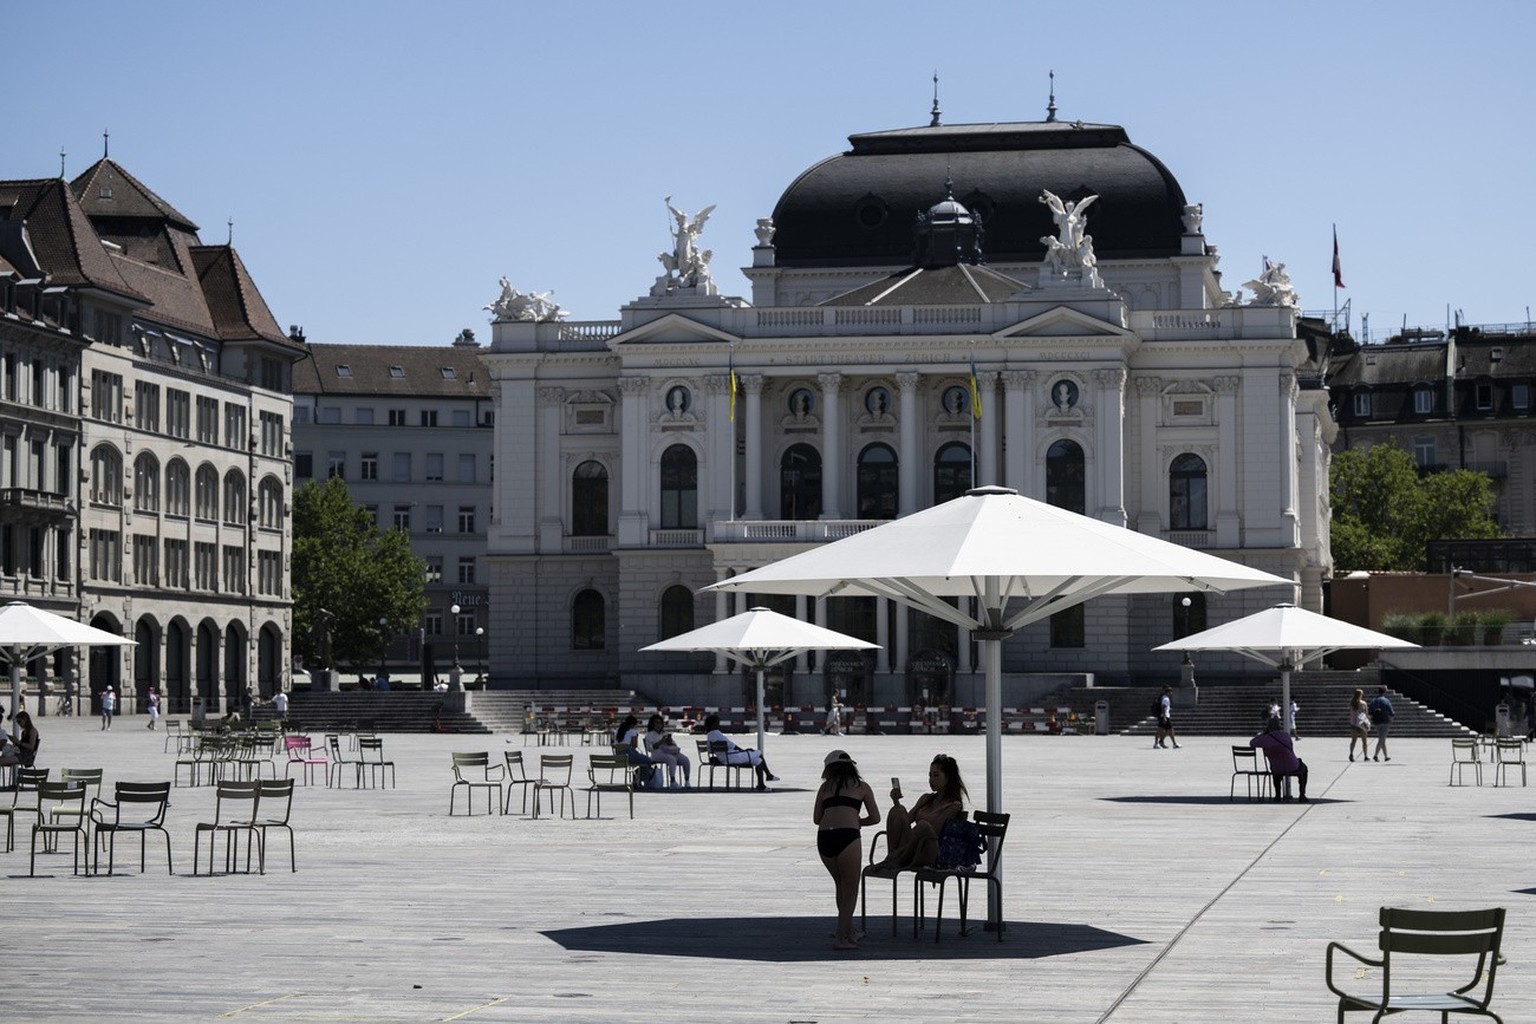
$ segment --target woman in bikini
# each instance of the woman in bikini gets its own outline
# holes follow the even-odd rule
[[[1362,689],[1356,688],[1351,699],[1348,712],[1350,733],[1349,760],[1353,763],[1355,745],[1358,740],[1361,750],[1361,761],[1365,760],[1367,755],[1370,729],[1370,723],[1367,711],[1367,703]]]
[[[886,834],[888,846],[887,857],[869,869],[876,872],[935,864],[938,856],[938,837],[948,819],[964,814],[964,801],[969,794],[961,778],[956,760],[942,753],[934,758],[929,768],[928,783],[931,791],[920,796],[910,810],[902,806],[900,789],[893,787],[891,794],[893,802],[887,823]]]
[[[832,750],[824,760],[823,782],[816,795],[812,821],[818,826],[817,846],[821,859],[834,881],[838,916],[833,949],[848,950],[857,948],[852,916],[858,899],[862,850],[859,828],[880,823],[881,816],[872,791],[859,775],[855,763],[844,750]]]

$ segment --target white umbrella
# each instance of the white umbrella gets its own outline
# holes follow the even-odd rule
[[[757,742],[759,751],[764,750],[764,675],[766,669],[812,650],[855,650],[876,649],[878,645],[762,608],[753,608],[748,611],[644,647],[640,651],[709,651],[721,653],[728,658],[756,671]]]
[[[81,646],[133,646],[134,641],[15,600],[0,608],[0,659],[9,662],[12,694],[10,714],[14,714],[20,703],[21,674],[24,664],[64,647]]]
[[[1282,686],[1282,712],[1289,726],[1290,674],[1293,667],[1343,649],[1397,649],[1418,647],[1411,642],[1287,604],[1279,605],[1156,647],[1157,651],[1221,650],[1235,652],[1281,670]]]
[[[1039,502],[1002,487],[978,487],[953,500],[707,587],[761,593],[884,597],[969,629],[982,648],[985,682],[988,811],[1001,812],[1001,644],[1021,627],[1093,598],[1113,594],[1216,591],[1295,584],[1277,576]],[[989,927],[1001,926],[1000,898],[989,894]],[[950,605],[944,598],[976,598],[974,616],[963,599]]]

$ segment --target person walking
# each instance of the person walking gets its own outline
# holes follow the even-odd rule
[[[1171,718],[1172,700],[1172,686],[1165,686],[1158,702],[1158,720],[1157,733],[1155,739],[1155,748],[1165,748],[1170,743],[1174,749],[1180,748]]]
[[[1349,704],[1348,717],[1350,734],[1349,759],[1352,763],[1355,759],[1354,754],[1355,743],[1359,741],[1361,752],[1361,760],[1365,759],[1368,753],[1370,722],[1363,690],[1356,688]]]
[[[1388,692],[1386,686],[1380,686],[1377,694],[1369,703],[1367,709],[1370,720],[1377,734],[1377,739],[1373,761],[1391,760],[1386,744],[1392,721],[1395,716],[1395,710],[1388,696]]]
[[[148,719],[147,729],[154,731],[157,727],[160,700],[155,688],[150,687],[147,693],[146,700]]]
[[[102,720],[101,731],[110,731],[112,724],[112,719],[116,709],[116,694],[110,685],[101,693],[100,702]]]
[[[837,920],[833,949],[841,951],[856,949],[860,937],[853,926],[853,913],[858,901],[862,862],[861,828],[880,823],[881,814],[870,786],[860,777],[854,761],[845,750],[832,750],[824,759],[823,781],[816,795],[812,822],[817,825],[817,849],[822,863],[834,881]]]

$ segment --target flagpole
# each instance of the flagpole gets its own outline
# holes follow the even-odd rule
[[[1338,305],[1337,298],[1339,275],[1339,261],[1336,222],[1332,226],[1334,251],[1333,256],[1333,262],[1334,284],[1332,292],[1333,296],[1333,308],[1332,327],[1333,331],[1337,331],[1337,321]]]
[[[734,369],[734,345],[730,345],[728,356],[728,405],[729,409],[728,420],[729,444],[728,458],[729,466],[729,521],[734,523],[735,517],[736,492],[735,488],[736,448],[735,404],[736,398],[736,379]]]

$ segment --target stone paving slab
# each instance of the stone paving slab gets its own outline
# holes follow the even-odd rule
[[[192,825],[213,813],[211,788],[176,788],[170,817],[177,874],[168,877],[151,844],[149,872],[139,875],[132,841],[118,846],[118,876],[72,877],[67,853],[39,857],[40,878],[27,878],[27,822],[20,822],[17,851],[0,855],[0,888],[11,949],[0,969],[6,1020],[463,1021],[1030,1021],[1057,1022],[1332,1021],[1334,1007],[1322,983],[1324,946],[1330,938],[1371,949],[1379,905],[1508,906],[1507,956],[1494,1006],[1515,1022],[1536,1012],[1536,868],[1531,865],[1536,788],[1447,787],[1450,753],[1446,740],[1394,740],[1392,763],[1347,763],[1344,740],[1304,739],[1314,804],[1229,803],[1230,738],[1193,738],[1171,751],[1131,737],[1011,737],[1004,740],[1004,805],[1014,815],[1007,845],[1004,941],[982,932],[961,939],[949,905],[941,942],[910,935],[910,882],[902,890],[901,933],[890,936],[889,883],[870,888],[870,936],[857,953],[833,953],[831,884],[815,853],[810,804],[825,750],[843,745],[882,795],[892,774],[914,793],[934,752],[957,756],[977,804],[985,805],[982,738],[770,736],[769,759],[783,780],[772,792],[637,794],[634,821],[610,794],[601,820],[447,815],[451,750],[505,749],[507,736],[386,735],[385,753],[398,764],[396,790],[299,788],[294,805],[299,871],[291,873],[275,832],[266,875],[191,875]],[[169,779],[174,757],[132,717],[103,734],[92,720],[41,720],[45,765],[107,768],[107,781]],[[569,747],[581,766],[593,748]]]

